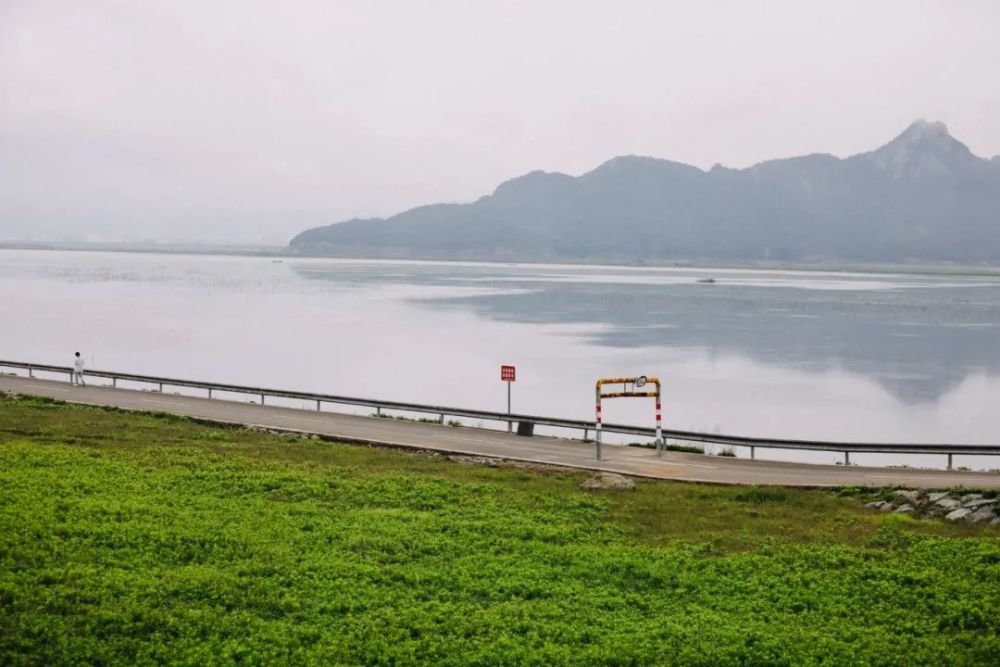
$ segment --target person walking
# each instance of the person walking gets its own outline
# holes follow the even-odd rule
[[[84,379],[84,360],[80,353],[76,351],[75,356],[71,382],[74,385],[86,386]]]

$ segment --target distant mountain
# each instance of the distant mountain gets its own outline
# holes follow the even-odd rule
[[[966,263],[1000,263],[1000,156],[983,160],[951,136],[943,123],[919,120],[882,148],[843,159],[823,154],[768,161],[739,171],[717,165],[708,171],[666,160],[633,156],[616,157],[580,177],[536,171],[501,184],[494,192],[471,203],[421,206],[385,219],[355,219],[304,231],[290,242],[289,253],[343,257],[448,258],[506,260],[615,260],[649,262],[686,259],[807,261],[834,260],[877,262],[934,261]]]

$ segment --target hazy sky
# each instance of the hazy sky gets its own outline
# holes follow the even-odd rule
[[[506,179],[536,169],[581,174],[616,154],[642,154],[679,160],[706,168],[717,162],[737,168],[770,158],[815,152],[849,155],[884,144],[919,116],[942,121],[981,157],[1000,153],[1000,1],[714,1],[454,0],[389,1],[230,0],[0,0],[0,238],[214,240],[282,242],[307,227],[348,218],[391,214],[420,203],[473,200]]]

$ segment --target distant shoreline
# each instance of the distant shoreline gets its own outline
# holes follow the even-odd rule
[[[208,244],[138,244],[116,243],[52,242],[0,241],[0,250],[24,250],[125,253],[138,254],[179,254],[202,255],[264,256],[284,256],[285,246]]]
[[[597,258],[587,259],[512,259],[508,260],[456,257],[423,257],[335,256],[314,254],[290,253],[286,246],[261,246],[180,244],[140,245],[106,243],[77,243],[0,241],[0,250],[75,252],[101,252],[125,254],[220,256],[346,261],[504,265],[525,265],[575,267],[598,267],[641,269],[744,270],[850,273],[951,275],[962,276],[1000,276],[1000,265],[966,265],[946,263],[869,263],[844,261],[786,262],[756,260],[736,261],[722,261],[707,259],[649,261],[645,260],[629,262],[623,259]]]

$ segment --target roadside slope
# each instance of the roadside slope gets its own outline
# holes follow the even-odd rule
[[[1000,542],[997,527],[961,525],[865,510],[858,499],[829,491],[678,484],[643,480],[630,492],[581,491],[584,474],[460,465],[438,455],[336,444],[204,425],[185,419],[25,399],[0,401],[0,664],[358,664],[737,665],[996,664],[1000,651]]]

